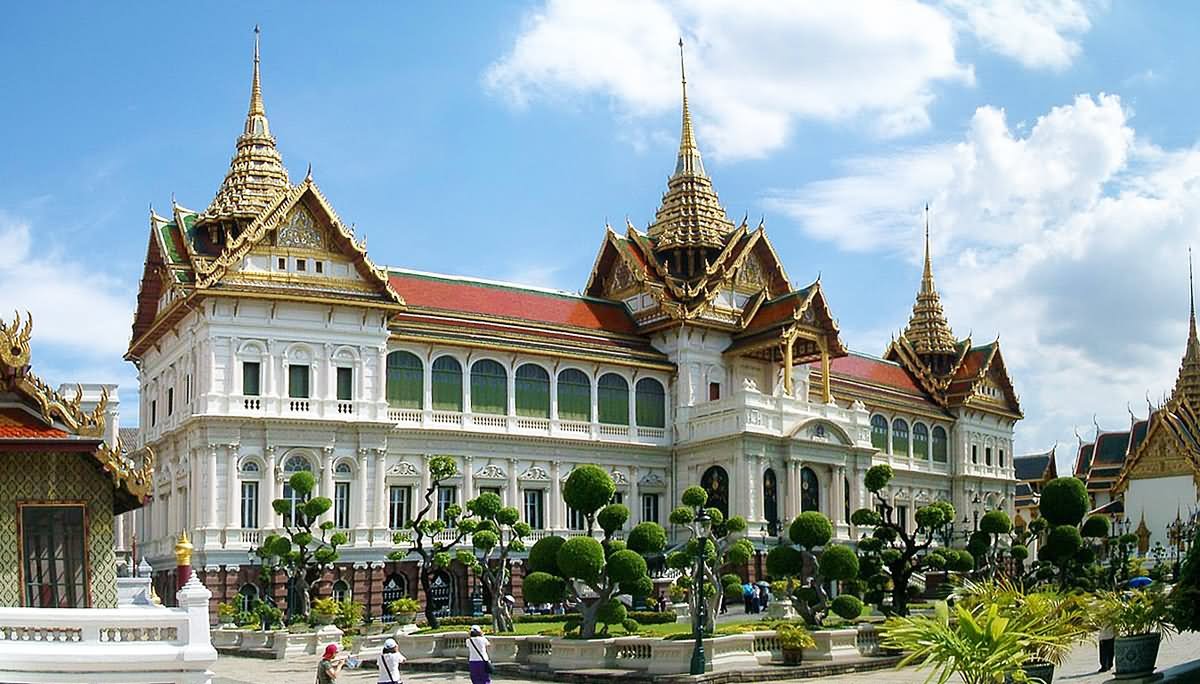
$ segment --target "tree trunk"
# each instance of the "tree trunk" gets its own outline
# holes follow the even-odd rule
[[[599,608],[602,602],[601,600],[594,600],[589,603],[579,602],[579,610],[581,619],[580,632],[581,639],[590,639],[594,637],[596,632],[596,622]]]
[[[439,626],[430,592],[431,584],[431,577],[432,573],[429,569],[429,564],[423,561],[420,568],[420,582],[425,601],[425,615],[428,628],[436,628]]]
[[[895,615],[902,616],[908,616],[908,582],[912,574],[912,570],[902,570],[898,572],[893,571],[892,610]]]

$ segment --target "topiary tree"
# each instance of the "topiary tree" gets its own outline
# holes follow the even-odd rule
[[[1171,617],[1174,626],[1180,631],[1200,631],[1200,531],[1199,529],[1187,555],[1179,568],[1178,579],[1170,595]]]
[[[537,541],[530,550],[527,565],[529,572],[523,584],[526,600],[535,603],[558,603],[570,598],[579,605],[581,638],[595,637],[597,625],[624,624],[628,614],[617,598],[621,593],[643,598],[653,590],[644,555],[662,552],[666,542],[666,532],[655,523],[643,523],[632,529],[627,544],[614,540],[613,536],[627,521],[630,512],[624,505],[608,503],[616,489],[609,474],[596,466],[586,465],[575,469],[564,484],[563,495],[567,504],[587,517],[589,530],[598,522],[605,536],[601,542],[589,535],[566,538],[550,536]]]
[[[788,527],[788,536],[793,545],[777,545],[767,555],[767,570],[772,576],[786,578],[787,594],[798,614],[810,625],[820,625],[827,613],[827,595],[824,589],[825,581],[843,581],[855,579],[859,572],[859,559],[849,547],[829,543],[833,532],[832,524],[824,515],[815,511],[802,512]],[[815,551],[823,547],[819,557]]]
[[[294,507],[291,500],[282,498],[273,500],[272,505],[275,512],[283,518],[285,535],[269,534],[254,552],[262,561],[264,570],[282,570],[288,578],[287,614],[289,618],[299,615],[307,616],[310,611],[315,585],[324,570],[331,567],[339,557],[337,548],[349,540],[343,532],[328,533],[335,527],[332,521],[315,524],[318,518],[332,508],[332,501],[326,497],[311,497],[317,481],[311,472],[301,471],[293,474],[287,482],[299,501]]]
[[[708,496],[703,487],[687,487],[681,496],[681,505],[673,510],[670,516],[670,523],[683,527],[688,533],[690,539],[681,549],[669,555],[666,562],[669,567],[685,571],[676,583],[687,589],[693,615],[703,615],[703,630],[713,632],[722,597],[730,586],[720,578],[720,571],[728,565],[740,566],[748,562],[753,554],[753,546],[743,536],[747,528],[746,520],[740,516],[733,516],[726,520],[717,508],[705,508]],[[699,516],[703,510],[711,522],[705,549],[705,576],[701,587],[692,586],[701,552]]]
[[[1026,577],[1033,583],[1056,582],[1064,591],[1070,588],[1093,589],[1098,581],[1103,581],[1104,572],[1095,563],[1098,548],[1109,535],[1109,521],[1102,516],[1094,515],[1084,520],[1091,503],[1083,482],[1077,478],[1068,476],[1054,479],[1043,487],[1039,504],[1040,520],[1045,520],[1044,539],[1039,545],[1037,562],[1033,563]]]
[[[472,517],[460,521],[460,526],[473,531],[472,543],[477,556],[469,553],[461,555],[460,560],[477,572],[489,594],[489,606],[495,633],[513,631],[512,604],[506,600],[511,580],[510,553],[525,551],[525,538],[533,532],[529,524],[519,521],[519,511],[514,507],[505,507],[499,496],[490,492],[485,492],[467,503],[467,510]]]
[[[867,471],[864,480],[867,489],[875,498],[878,510],[864,508],[853,512],[852,523],[860,527],[873,527],[874,531],[859,542],[860,561],[867,573],[860,572],[869,587],[868,597],[876,600],[880,608],[884,610],[883,593],[891,586],[891,604],[886,610],[892,614],[907,615],[911,592],[910,584],[913,575],[928,568],[947,565],[948,557],[943,553],[929,554],[935,535],[955,518],[955,509],[949,502],[939,501],[919,508],[915,513],[916,528],[910,529],[893,519],[894,508],[882,493],[894,476],[892,468],[883,464],[874,466]],[[863,542],[869,537],[878,541],[864,546]]]
[[[995,578],[1000,572],[1002,568],[1003,550],[1000,546],[1001,538],[1008,537],[1012,531],[1012,523],[1007,513],[1001,510],[992,510],[987,512],[980,518],[978,531],[970,536],[967,550],[972,553],[978,564],[978,571],[981,576],[988,578]]]
[[[438,517],[434,505],[437,493],[443,482],[455,476],[458,471],[456,462],[450,456],[435,456],[429,460],[429,484],[423,495],[423,504],[405,530],[398,531],[393,538],[393,543],[398,546],[408,545],[408,548],[397,549],[387,555],[390,560],[400,561],[414,553],[419,556],[420,584],[425,597],[425,617],[430,628],[436,628],[439,624],[433,603],[428,600],[435,570],[449,566],[453,559],[450,552],[462,542],[474,529],[474,521],[462,520],[462,509],[456,505],[447,506],[443,517]],[[438,539],[439,535],[447,529],[455,530],[451,539]]]

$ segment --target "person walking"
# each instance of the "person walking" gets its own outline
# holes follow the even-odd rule
[[[318,662],[316,684],[332,684],[339,676],[342,669],[345,664],[345,660],[338,657],[339,648],[337,644],[331,643],[326,646],[322,659]]]
[[[752,613],[751,601],[753,593],[753,588],[750,582],[747,582],[742,585],[744,604],[744,612],[748,615]]]
[[[389,638],[385,641],[383,649],[377,660],[379,673],[377,681],[380,684],[402,684],[398,666],[407,659],[398,651],[398,644],[394,639]]]
[[[490,678],[493,668],[487,650],[489,643],[479,626],[470,626],[469,636],[467,640],[469,673],[472,684],[490,684]]]
[[[1102,625],[1099,631],[1098,638],[1098,644],[1100,667],[1099,672],[1106,672],[1113,666],[1114,658],[1114,639],[1115,635],[1112,627],[1107,625]]]

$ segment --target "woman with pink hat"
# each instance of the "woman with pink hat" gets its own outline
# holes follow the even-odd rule
[[[339,647],[336,643],[331,643],[326,646],[322,658],[318,663],[316,684],[332,684],[338,677],[345,663],[344,659],[338,657]]]
[[[398,644],[394,639],[389,638],[385,641],[382,653],[378,656],[378,669],[379,673],[377,682],[381,684],[401,684],[401,677],[399,671],[399,665],[407,659],[398,651]]]

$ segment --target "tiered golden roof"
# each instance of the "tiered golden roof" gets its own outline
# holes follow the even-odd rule
[[[676,167],[668,182],[668,187],[654,221],[647,230],[648,236],[655,240],[655,250],[696,247],[719,249],[725,246],[727,236],[735,227],[720,203],[711,180],[706,174],[693,131],[686,90],[686,75],[683,68],[681,39],[682,121],[681,138]]]
[[[1186,401],[1193,410],[1200,412],[1200,339],[1198,339],[1192,273],[1191,257],[1189,249],[1189,275],[1190,305],[1189,332],[1184,355],[1173,393],[1173,399]]]
[[[929,231],[928,206],[926,208],[924,270],[919,291],[913,307],[912,314],[904,335],[918,354],[956,354],[958,350],[953,334],[943,311],[939,296],[934,284],[931,261]]]
[[[197,220],[199,225],[229,221],[249,221],[258,216],[278,195],[289,188],[289,178],[270,132],[262,96],[260,81],[259,30],[255,26],[255,39],[253,73],[249,108],[243,133],[239,136],[229,170],[213,201]]]

